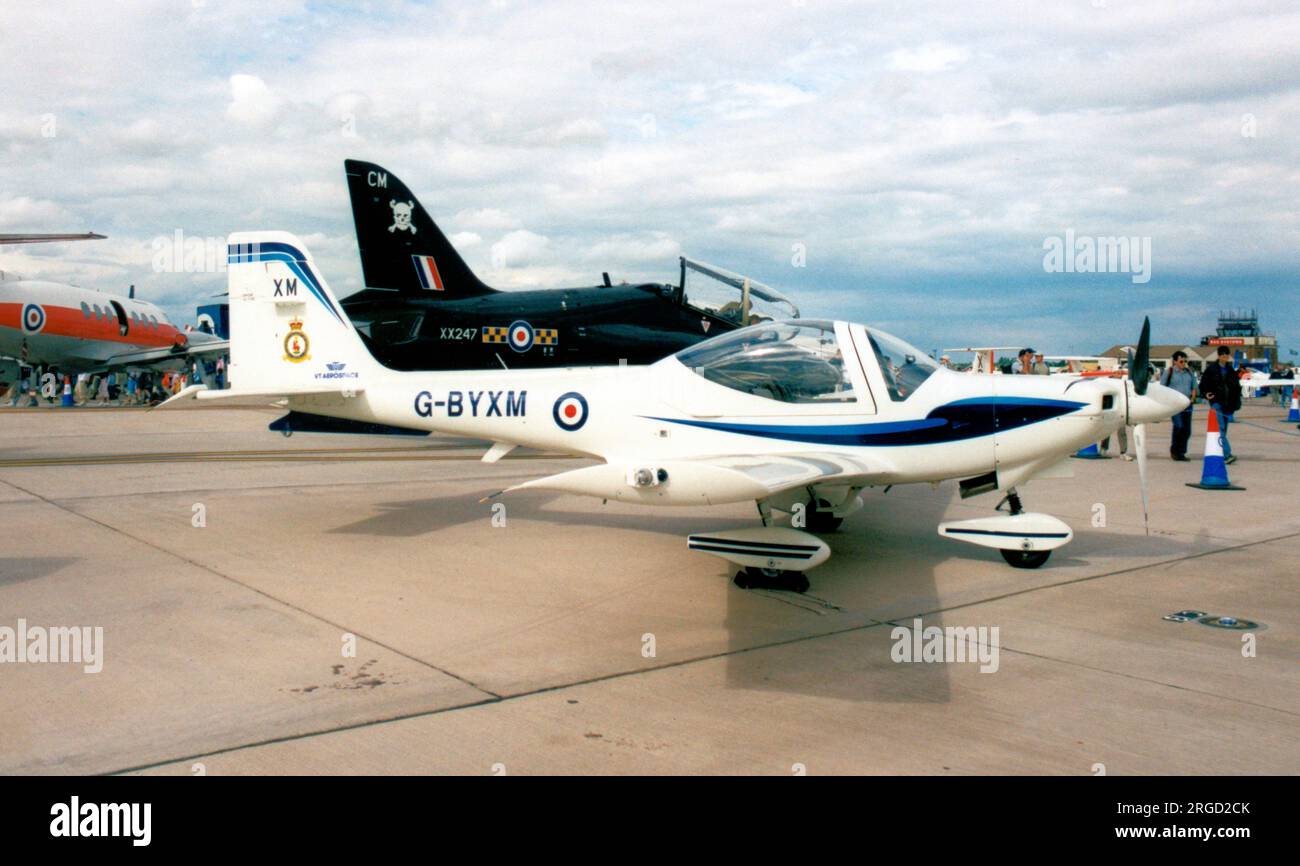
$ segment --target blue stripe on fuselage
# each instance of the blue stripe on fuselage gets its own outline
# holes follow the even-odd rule
[[[790,441],[829,445],[890,447],[949,443],[981,437],[1043,421],[1073,412],[1088,404],[1072,401],[1016,397],[978,397],[959,400],[936,407],[923,419],[903,421],[835,425],[745,424],[655,417],[651,419],[706,429]]]

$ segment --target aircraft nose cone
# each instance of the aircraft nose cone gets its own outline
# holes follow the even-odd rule
[[[1130,398],[1129,423],[1133,424],[1154,422],[1163,420],[1181,412],[1190,405],[1189,397],[1158,383],[1151,383],[1144,395],[1133,394]]]

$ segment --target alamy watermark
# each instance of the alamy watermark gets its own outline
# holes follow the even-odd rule
[[[1152,237],[1095,237],[1075,234],[1074,229],[1067,229],[1063,237],[1053,236],[1045,238],[1042,245],[1044,250],[1043,267],[1047,273],[1129,273],[1133,284],[1145,284],[1150,280],[1152,271]]]
[[[223,237],[210,237],[186,236],[182,229],[177,228],[170,236],[161,235],[154,238],[151,245],[153,250],[152,265],[154,273],[217,273],[225,271],[227,264],[227,239]]]
[[[970,626],[924,627],[921,618],[914,618],[912,628],[897,626],[891,630],[891,638],[895,641],[890,654],[894,663],[929,663],[980,662],[980,673],[995,673],[999,666],[999,626]]]
[[[19,618],[16,627],[0,626],[0,663],[80,663],[86,673],[95,674],[101,672],[103,665],[103,626],[29,626],[26,619]]]

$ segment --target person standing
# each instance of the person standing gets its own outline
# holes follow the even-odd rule
[[[1236,461],[1236,457],[1232,452],[1228,434],[1228,426],[1234,413],[1241,408],[1241,386],[1238,374],[1231,364],[1230,351],[1227,346],[1219,346],[1217,354],[1216,362],[1208,366],[1199,383],[1199,390],[1217,416],[1225,463],[1230,464]]]
[[[1186,454],[1190,437],[1193,411],[1192,406],[1196,396],[1196,378],[1188,367],[1188,359],[1186,353],[1180,350],[1173,354],[1171,364],[1166,370],[1161,378],[1160,383],[1189,398],[1189,403],[1186,409],[1171,417],[1172,429],[1170,451],[1171,459],[1178,461],[1188,461]]]
[[[1292,386],[1277,386],[1272,389],[1275,401],[1278,406],[1289,407],[1292,394]],[[1294,380],[1295,376],[1293,370],[1288,367],[1284,367],[1279,363],[1275,363],[1272,372],[1271,378],[1276,379]]]

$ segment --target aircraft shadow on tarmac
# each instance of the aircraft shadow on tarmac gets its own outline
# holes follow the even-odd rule
[[[1041,571],[1011,570],[994,552],[956,547],[933,532],[949,507],[951,491],[899,496],[866,491],[864,509],[847,520],[841,530],[825,537],[836,553],[810,574],[813,585],[809,596],[741,590],[729,584],[735,568],[719,561],[703,567],[702,572],[726,582],[726,686],[860,702],[945,702],[951,699],[950,664],[895,664],[889,655],[894,625],[912,626],[912,617],[926,613],[925,626],[988,625],[967,614],[944,620],[935,572],[942,565],[969,561],[973,567],[1005,569],[1009,580],[999,583],[999,592],[1051,583],[1050,570],[1092,565],[1105,572],[1104,560],[1114,558],[1131,564],[1134,553],[1151,558],[1186,554],[1193,548],[1214,546],[1210,540],[1155,534],[1148,538],[1130,526],[1119,532],[1080,527],[1069,552],[1059,550]],[[544,491],[522,491],[507,498],[509,519],[572,526],[664,533],[666,544],[678,544],[686,534],[735,527],[736,515],[716,517],[591,507],[572,511],[550,507],[566,496]],[[480,502],[483,490],[463,494],[380,503],[381,512],[328,531],[384,537],[415,537],[491,518],[491,505]],[[852,632],[799,643],[800,664],[787,667],[788,652],[751,651],[766,645],[845,630]],[[832,613],[827,616],[815,609],[823,599]]]
[[[510,520],[519,519],[557,524],[600,528],[653,530],[683,536],[694,531],[715,531],[736,525],[736,518],[710,518],[690,515],[678,517],[646,510],[630,511],[615,511],[597,506],[588,511],[547,510],[546,506],[564,495],[543,491],[521,491],[497,502],[506,503]],[[329,530],[334,533],[357,534],[391,537],[413,537],[492,518],[491,504],[480,502],[488,488],[483,491],[444,497],[380,503],[381,513]]]
[[[840,531],[826,537],[837,553],[812,573],[811,603],[792,594],[744,591],[730,584],[735,568],[719,561],[702,566],[704,574],[716,573],[727,593],[727,634],[726,679],[728,688],[757,689],[857,701],[947,701],[949,696],[947,664],[899,665],[889,660],[889,642],[873,641],[870,658],[856,658],[843,652],[862,643],[829,637],[813,650],[814,666],[800,665],[797,676],[783,671],[779,656],[750,650],[770,642],[863,625],[881,629],[886,639],[893,624],[883,624],[872,615],[877,604],[856,609],[823,619],[807,607],[822,596],[858,598],[861,582],[899,571],[898,565],[906,561],[906,586],[890,599],[889,608],[919,612],[936,610],[940,605],[934,582],[934,567],[950,558],[910,544],[913,534],[933,532],[946,506],[946,497],[886,498],[868,491],[865,510],[851,517]],[[607,509],[597,506],[571,511],[548,507],[565,496],[545,491],[522,491],[506,499],[509,519],[564,525],[663,533],[666,544],[679,545],[688,533],[724,530],[738,525],[735,514],[713,518],[695,513],[678,516],[660,511]],[[490,518],[490,504],[481,503],[482,490],[464,494],[380,503],[381,512],[328,531],[384,537],[415,537]],[[944,625],[941,614],[927,617],[926,625]],[[926,533],[926,549],[935,546]]]
[[[77,557],[20,557],[16,558],[0,557],[0,586],[6,586],[47,577],[78,561]]]

